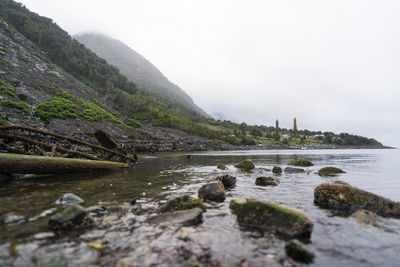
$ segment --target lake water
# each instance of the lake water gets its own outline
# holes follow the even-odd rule
[[[313,189],[322,183],[341,180],[360,188],[400,202],[400,176],[398,170],[400,163],[400,150],[303,150],[269,151],[227,151],[192,153],[190,159],[185,156],[161,155],[145,157],[131,171],[102,175],[94,174],[54,176],[16,180],[0,186],[0,265],[23,265],[43,263],[56,259],[72,266],[93,265],[113,266],[117,264],[134,266],[161,265],[179,265],[186,261],[197,261],[208,264],[248,262],[249,266],[288,265],[292,262],[285,256],[284,247],[286,240],[269,233],[260,233],[239,228],[234,214],[229,211],[229,200],[234,197],[254,198],[286,205],[302,212],[314,222],[314,228],[310,240],[305,240],[316,253],[314,266],[397,266],[400,261],[400,221],[395,219],[382,219],[377,226],[361,225],[353,218],[340,216],[328,210],[318,208],[313,202]],[[203,223],[194,227],[156,226],[147,223],[146,218],[157,211],[160,205],[173,195],[187,193],[197,197],[197,191],[208,179],[223,174],[229,174],[237,177],[237,186],[227,193],[227,198],[223,203],[211,204],[203,215]],[[88,207],[102,202],[121,203],[137,197],[138,201],[132,214],[115,216],[110,214],[98,219],[103,224],[92,229],[68,235],[53,235],[47,229],[48,216],[39,216],[43,211],[51,211],[58,206],[54,203],[60,195],[71,192],[86,200],[83,206]],[[289,161],[301,158],[312,160],[315,166],[307,168],[307,173],[297,174],[283,174],[279,176],[281,183],[276,187],[262,187],[254,185],[256,177],[273,175],[269,170],[275,165],[286,167]],[[315,172],[323,166],[336,166],[347,172],[335,178],[320,177]],[[248,173],[237,170],[232,165],[249,157],[256,165],[256,169]],[[25,215],[25,222],[18,224],[3,224],[5,218],[11,215]],[[108,246],[100,252],[89,248],[88,243],[98,239]],[[224,163],[229,169],[220,171],[216,167],[217,163]],[[108,219],[110,224],[104,224]]]

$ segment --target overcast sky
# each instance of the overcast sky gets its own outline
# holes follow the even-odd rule
[[[400,147],[400,1],[336,0],[292,0],[259,1],[251,0],[106,0],[19,0],[31,10],[52,19],[72,35],[86,30],[102,32],[124,42],[153,63],[171,80],[188,93],[198,105],[211,115],[217,115],[238,122],[244,121],[250,124],[274,125],[275,118],[279,120],[282,127],[292,127],[293,116],[297,118],[299,128],[316,130],[353,133],[376,138],[385,144]]]

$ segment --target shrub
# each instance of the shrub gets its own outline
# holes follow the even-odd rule
[[[36,111],[37,116],[38,116],[42,119],[47,120],[51,118],[76,118],[77,116],[76,112],[77,108],[77,105],[76,105],[70,101],[70,100],[59,97],[54,97],[49,101],[38,105]]]
[[[129,126],[133,127],[138,128],[142,127],[142,124],[136,120],[134,119],[127,119],[125,123]]]
[[[81,100],[81,104],[84,109],[83,110],[79,115],[89,121],[97,121],[102,119],[118,124],[123,124],[123,122],[119,120],[113,115],[107,111],[95,104],[86,100]]]
[[[3,106],[5,106],[13,108],[18,109],[25,112],[29,112],[30,108],[29,104],[26,104],[28,103],[22,101],[20,102],[16,102],[9,100],[3,100],[2,103]]]

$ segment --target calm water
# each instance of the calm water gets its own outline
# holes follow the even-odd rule
[[[285,258],[283,249],[285,241],[271,235],[241,230],[228,207],[231,197],[254,198],[284,204],[299,210],[314,222],[314,229],[309,243],[316,253],[315,266],[397,266],[400,261],[400,221],[393,219],[384,219],[380,222],[384,228],[360,225],[353,218],[337,216],[329,210],[320,209],[313,204],[313,189],[320,184],[340,179],[362,189],[373,192],[396,201],[400,201],[400,176],[398,170],[400,163],[400,150],[326,150],[300,151],[242,151],[204,152],[192,154],[192,158],[162,155],[158,157],[144,159],[130,171],[105,175],[72,175],[18,180],[0,187],[0,266],[11,262],[23,264],[34,262],[29,255],[47,255],[50,247],[70,244],[71,252],[52,250],[51,257],[65,258],[70,265],[101,265],[112,266],[118,263],[142,266],[152,264],[177,264],[182,261],[181,247],[195,255],[207,253],[209,262],[223,262],[236,263],[246,259],[251,265],[262,266],[268,263],[276,264],[277,260]],[[31,237],[38,233],[46,231],[47,217],[35,218],[44,211],[56,207],[54,203],[59,196],[68,192],[75,193],[85,200],[84,206],[88,207],[99,202],[127,202],[133,197],[139,197],[138,204],[142,211],[139,215],[132,215],[137,222],[131,226],[102,229],[102,235],[97,237],[108,242],[110,249],[107,255],[89,252],[81,236],[52,238],[44,243]],[[227,192],[227,198],[224,203],[211,206],[203,215],[203,224],[182,229],[189,233],[190,238],[181,239],[181,230],[173,227],[161,228],[149,225],[144,221],[147,215],[155,213],[160,204],[174,194],[187,193],[196,196],[199,188],[208,179],[221,174],[229,174],[237,177],[237,188]],[[286,166],[288,162],[302,158],[312,160],[315,166],[308,168],[306,174],[280,175],[281,183],[276,187],[259,187],[254,184],[256,177],[269,175],[273,165]],[[27,259],[7,255],[6,251],[14,245],[32,243],[39,244],[28,254]],[[346,173],[336,178],[322,178],[314,173],[323,166],[334,166],[344,169]],[[246,158],[251,158],[257,167],[253,172],[245,173],[239,171],[232,165]],[[16,225],[4,225],[3,220],[11,214],[24,215],[27,222]],[[217,162],[227,164],[228,170],[217,170]],[[121,237],[117,239],[109,238],[117,231]],[[100,229],[91,229],[83,233],[89,235]]]

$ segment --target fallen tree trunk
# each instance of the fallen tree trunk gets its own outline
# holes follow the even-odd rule
[[[5,174],[17,173],[24,174],[56,174],[69,173],[88,172],[111,171],[120,170],[129,166],[127,164],[114,162],[93,160],[76,159],[53,157],[36,156],[4,153],[0,153],[0,173]]]

